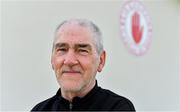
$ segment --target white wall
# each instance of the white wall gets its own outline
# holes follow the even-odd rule
[[[15,2],[4,0],[1,4],[1,20],[2,18],[1,31],[1,63],[0,69],[1,77],[1,107],[3,111],[11,110],[15,111],[26,110],[28,111],[37,103],[54,95],[58,88],[54,73],[51,69],[50,59],[51,53],[52,42],[54,30],[61,21],[71,18],[84,18],[92,20],[99,26],[103,33],[104,37],[104,44],[107,51],[107,61],[103,72],[97,75],[99,85],[103,87],[111,90],[130,99],[134,104],[137,110],[142,111],[162,111],[166,110],[171,111],[178,111],[180,108],[180,43],[180,0],[144,0],[144,4],[147,8],[152,18],[153,28],[153,37],[151,47],[146,55],[139,57],[134,56],[128,52],[120,38],[119,29],[119,12],[123,2],[116,0],[99,0],[93,1],[89,0],[66,1],[55,0],[27,1],[20,0]]]

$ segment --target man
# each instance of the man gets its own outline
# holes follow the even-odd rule
[[[32,111],[66,111],[70,110],[79,111],[81,110],[86,111],[91,111],[95,110],[97,111],[101,110],[108,111],[116,110],[117,111],[121,110],[126,111],[135,111],[133,104],[127,99],[112,92],[108,90],[103,89],[98,86],[96,79],[96,73],[101,72],[104,66],[105,62],[106,54],[103,48],[102,37],[101,33],[98,27],[93,23],[87,20],[81,19],[70,19],[72,20],[65,21],[58,27],[55,33],[55,36],[53,44],[52,56],[51,59],[52,67],[56,75],[57,80],[60,86],[60,88],[56,94],[56,95],[40,103],[33,108]]]

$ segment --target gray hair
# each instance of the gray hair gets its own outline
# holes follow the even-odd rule
[[[92,32],[94,40],[95,40],[95,44],[97,52],[99,55],[103,52],[103,43],[102,34],[100,30],[97,25],[96,25],[91,21],[84,19],[69,19],[71,20],[66,20],[61,23],[56,29],[55,31],[55,35],[57,35],[56,34],[58,31],[64,24],[69,23],[75,22],[76,23],[79,25],[87,28]],[[54,41],[56,40],[57,37],[55,36]],[[54,46],[54,42],[53,43],[53,48]]]

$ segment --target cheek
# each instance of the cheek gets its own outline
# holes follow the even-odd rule
[[[61,68],[63,61],[63,59],[58,57],[53,57],[52,60],[52,65],[55,71],[56,70],[58,69]]]
[[[97,59],[91,58],[87,59],[83,59],[81,62],[82,65],[85,71],[89,73],[93,73],[97,71],[98,62],[95,60]]]

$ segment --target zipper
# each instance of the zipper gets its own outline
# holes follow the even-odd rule
[[[71,102],[69,105],[70,112],[71,111],[73,106]]]

